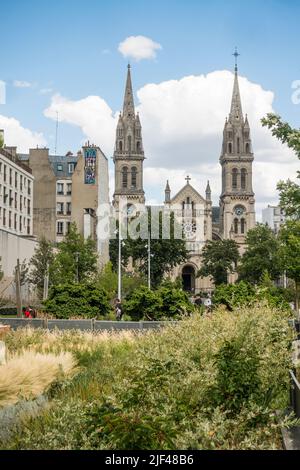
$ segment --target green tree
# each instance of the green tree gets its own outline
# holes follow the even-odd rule
[[[227,275],[235,271],[239,257],[238,244],[233,240],[220,240],[216,241],[207,241],[201,253],[202,261],[202,266],[196,275],[199,277],[205,277],[210,276],[216,285],[227,284]]]
[[[4,144],[4,139],[2,135],[0,133],[0,148],[3,148]]]
[[[53,246],[51,242],[47,241],[45,237],[42,237],[39,241],[33,256],[30,261],[32,268],[29,274],[29,279],[30,283],[36,287],[39,298],[41,299],[43,295],[44,284],[44,280],[47,273],[48,268],[52,265],[54,259]]]
[[[159,234],[159,239],[151,239],[151,282],[153,286],[158,286],[162,281],[165,275],[171,272],[174,267],[187,260],[188,256],[185,240],[175,238],[175,233],[176,221],[173,213],[171,213],[170,220],[170,238],[166,240],[163,236],[162,223],[162,215],[161,212],[158,221],[159,227],[153,227],[154,222],[151,229],[156,228]],[[142,238],[134,239],[128,238],[122,242],[122,263],[125,268],[128,264],[129,258],[132,258],[134,266],[142,276],[148,277],[148,241]],[[110,256],[114,269],[117,270],[118,250],[118,239],[111,240],[110,247]],[[151,227],[151,216],[148,215],[148,227]],[[143,217],[147,217],[146,213]]]
[[[280,231],[279,237],[281,245],[281,249],[280,252],[283,260],[283,264],[286,271],[287,276],[295,282],[295,291],[296,289],[295,301],[296,311],[299,311],[300,280],[300,220],[296,221],[288,221],[285,225]]]
[[[76,282],[83,283],[94,277],[97,272],[97,259],[96,242],[89,238],[86,241],[83,236],[78,233],[75,222],[70,227],[69,233],[65,237],[63,241],[58,246],[58,250],[50,269],[50,275],[53,284],[72,283]]]
[[[260,283],[263,278],[264,273],[268,273],[271,279],[276,280],[283,271],[282,262],[279,250],[280,245],[278,240],[271,229],[267,226],[263,224],[257,224],[256,227],[248,231],[245,242],[246,242],[247,248],[241,260],[238,270],[240,279],[245,280],[251,283],[256,284]]]
[[[262,120],[262,125],[267,127],[272,131],[272,135],[284,143],[296,153],[299,160],[300,158],[300,129],[293,128],[287,123],[282,121],[282,119],[277,115],[270,113]],[[280,181],[277,186],[280,193],[280,204],[288,216],[295,218],[298,220],[300,219],[300,185],[289,180],[286,182]],[[298,170],[298,178],[300,177],[300,173]]]

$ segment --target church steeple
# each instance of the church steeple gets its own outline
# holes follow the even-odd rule
[[[254,227],[255,223],[255,203],[252,182],[252,163],[254,159],[252,151],[252,146],[248,118],[243,116],[242,105],[239,87],[237,59],[239,55],[236,49],[234,54],[235,58],[234,81],[230,112],[224,126],[222,150],[220,160],[222,168],[222,191],[220,201],[220,212],[221,230],[224,238],[233,238],[239,243],[243,244],[248,230]]]
[[[115,182],[114,205],[116,207],[121,196],[125,196],[134,202],[143,204],[145,200],[143,186],[143,170],[144,152],[142,138],[142,129],[139,117],[135,112],[133,92],[131,76],[131,70],[130,65],[128,65],[124,99],[123,106],[123,112],[120,113],[116,131],[116,136],[114,156],[115,170]]]
[[[132,87],[131,74],[131,68],[129,63],[128,65],[127,78],[126,83],[124,99],[123,108],[123,117],[126,118],[131,117],[131,118],[135,116],[134,100]]]

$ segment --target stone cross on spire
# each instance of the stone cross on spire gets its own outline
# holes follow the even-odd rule
[[[191,179],[189,176],[189,175],[184,179],[188,182],[187,183],[188,185]]]
[[[237,74],[238,69],[237,60],[240,55],[237,50],[237,47],[235,47],[235,51],[234,54],[231,55],[235,56],[235,71]]]

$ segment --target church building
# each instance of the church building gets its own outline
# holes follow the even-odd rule
[[[252,184],[252,163],[254,159],[248,117],[243,115],[241,98],[239,89],[237,59],[239,53],[235,52],[235,66],[233,90],[230,112],[225,122],[220,160],[222,172],[222,189],[218,208],[212,205],[212,192],[208,181],[204,195],[191,184],[192,179],[187,175],[186,183],[178,193],[172,196],[171,191],[172,182],[167,181],[163,208],[174,212],[177,221],[181,224],[189,253],[188,261],[176,267],[172,273],[172,279],[182,278],[184,289],[194,293],[205,290],[209,292],[212,288],[212,283],[210,279],[197,277],[197,273],[201,266],[201,251],[208,240],[233,239],[238,243],[241,255],[245,249],[245,240],[248,230],[255,226],[255,202]],[[135,113],[130,67],[128,66],[123,112],[119,118],[116,134],[116,141],[114,154],[115,172],[115,191],[112,205],[117,208],[122,196],[126,196],[129,209],[136,204],[145,204],[145,195],[143,187],[143,163],[145,158],[142,141],[142,131],[139,115]]]

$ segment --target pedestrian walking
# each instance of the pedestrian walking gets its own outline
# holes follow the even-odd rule
[[[116,299],[115,304],[115,308],[116,318],[119,322],[121,320],[123,315],[122,306],[120,299]]]

